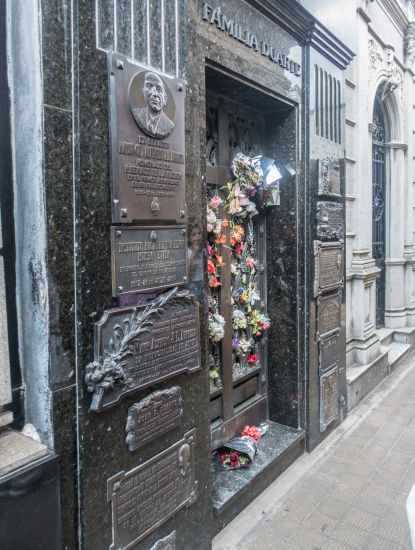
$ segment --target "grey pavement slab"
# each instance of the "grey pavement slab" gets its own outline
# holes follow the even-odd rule
[[[309,455],[304,455],[218,535],[214,541],[213,550],[410,550],[409,531],[405,508],[406,497],[415,481],[415,354],[410,354],[393,373],[352,412],[343,424],[319,447]]]

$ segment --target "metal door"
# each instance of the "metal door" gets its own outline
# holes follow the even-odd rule
[[[380,102],[376,99],[373,118],[372,145],[372,253],[376,263],[377,267],[381,270],[377,280],[376,291],[376,328],[384,326],[385,310],[385,209],[386,205],[385,164],[385,131],[384,116]]]

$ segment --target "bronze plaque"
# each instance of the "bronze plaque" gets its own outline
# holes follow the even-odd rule
[[[121,472],[107,480],[107,496],[112,508],[112,522],[113,542],[110,548],[114,550],[128,549],[133,547],[181,509],[194,503],[197,496],[197,483],[195,479],[194,457],[195,429],[185,434],[184,438],[162,452],[138,466],[127,472]]]
[[[120,226],[111,228],[112,258],[112,272],[113,296],[130,293],[147,292],[184,284],[187,280],[187,260],[186,231],[185,226],[160,226],[148,227]]]
[[[315,263],[314,294],[316,296],[323,292],[333,290],[343,285],[343,247],[342,243],[323,243],[319,241],[314,241]]]
[[[151,441],[170,431],[180,427],[182,421],[183,411],[183,401],[181,388],[176,386],[166,390],[154,392],[145,398],[136,403],[129,408],[126,426],[126,441],[129,451],[134,451]]]
[[[339,291],[334,294],[325,295],[319,297],[317,302],[318,312],[318,331],[320,339],[340,330],[341,320],[341,291]]]
[[[337,365],[339,357],[338,342],[338,333],[328,337],[320,340],[319,345],[319,367],[321,372],[325,372],[330,369]]]
[[[320,160],[319,159],[318,190],[319,195],[332,195],[341,196],[341,165],[339,160],[328,157]]]
[[[344,238],[344,210],[343,205],[344,204],[326,201],[319,201],[317,204],[317,238],[323,240],[333,240],[342,241]]]
[[[107,310],[99,322],[95,324],[94,361],[86,367],[85,382],[88,390],[92,395],[91,410],[99,411],[118,402],[122,396],[135,392],[183,373],[190,373],[200,369],[199,306],[193,295],[186,291],[179,291],[175,288],[144,305]]]
[[[184,221],[186,216],[185,197],[185,123],[184,116],[185,86],[184,81],[165,77],[154,71],[136,64],[117,54],[109,53],[110,92],[110,125],[112,156],[112,209],[113,223],[156,220]]]
[[[320,431],[324,432],[331,423],[335,421],[338,417],[339,404],[338,403],[338,370],[336,366],[335,368],[322,375],[320,379]]]

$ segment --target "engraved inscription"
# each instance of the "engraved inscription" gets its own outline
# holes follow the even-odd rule
[[[123,395],[131,393],[180,374],[194,372],[200,368],[199,307],[194,297],[187,291],[180,292],[175,288],[144,305],[108,310],[95,326],[94,361],[86,367],[85,381],[88,390],[92,395],[91,410],[98,411],[117,402]]]
[[[318,188],[319,195],[333,195],[340,196],[341,192],[340,179],[340,164],[339,160],[334,159],[327,157],[319,160],[319,183]]]
[[[151,550],[175,550],[176,548],[176,531],[173,531],[172,533],[156,542],[150,549]]]
[[[186,215],[185,200],[185,146],[184,113],[185,85],[181,80],[167,78],[136,64],[117,54],[109,54],[110,90],[110,117],[112,160],[112,193],[113,221],[129,223],[138,220],[160,220],[183,221]]]
[[[317,237],[322,240],[336,240],[340,241],[344,239],[344,209],[342,204],[326,201],[319,201],[317,204]]]
[[[161,525],[182,508],[192,504],[196,499],[196,486],[194,468],[194,445],[195,429],[185,435],[183,439],[141,465],[127,472],[121,472],[107,480],[107,497],[112,507],[113,544],[111,548],[115,550],[131,548]]]
[[[339,352],[338,351],[338,335],[334,333],[334,335],[320,340],[319,346],[320,352],[320,357],[319,366],[321,371],[324,372],[328,370],[337,364]]]
[[[113,290],[113,296],[136,292],[146,292],[186,283],[187,277],[187,263],[186,230],[184,226],[143,227],[126,226],[111,228],[112,256]]]
[[[322,243],[318,241],[314,241],[315,255],[315,268],[314,291],[315,297],[323,291],[333,290],[343,285],[343,245],[340,243]]]
[[[326,430],[329,425],[337,419],[338,415],[338,370],[336,366],[335,368],[321,376],[320,381],[320,431],[322,432]]]
[[[154,392],[129,408],[126,429],[126,441],[129,451],[134,451],[143,446],[147,443],[180,426],[182,421],[183,407],[182,393],[180,387],[172,387],[167,390]]]
[[[318,309],[318,329],[320,338],[332,332],[340,330],[341,316],[341,292],[339,291],[334,294],[319,296],[317,305]]]

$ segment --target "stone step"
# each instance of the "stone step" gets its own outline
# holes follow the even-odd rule
[[[393,342],[389,347],[388,354],[388,359],[390,367],[392,367],[408,352],[410,348],[410,344],[406,344],[397,342]]]
[[[380,354],[372,363],[365,365],[353,366],[347,369],[346,373],[347,379],[348,411],[350,411],[371,391],[386,377],[389,372],[389,348],[385,347],[386,351]]]
[[[395,329],[393,339],[394,341],[399,343],[411,345],[415,344],[415,327],[404,327],[406,328]]]
[[[387,347],[393,342],[394,336],[394,331],[393,329],[389,329],[383,328],[384,329],[379,329],[376,331],[379,338],[380,342],[381,345]]]

